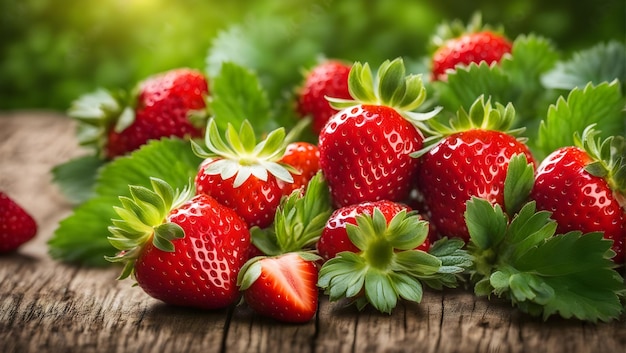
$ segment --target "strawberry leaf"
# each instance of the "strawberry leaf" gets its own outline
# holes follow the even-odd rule
[[[515,39],[512,46],[511,55],[507,55],[503,57],[500,64],[503,70],[511,79],[514,85],[522,90],[521,94],[543,90],[540,80],[542,74],[553,68],[560,56],[549,39],[531,34],[528,35],[522,35]]]
[[[94,190],[93,190],[97,174],[99,170],[106,162],[95,155],[87,155],[72,159],[64,163],[55,166],[52,170],[53,181],[68,200],[75,204],[79,204],[86,201],[93,196]]]
[[[590,48],[574,53],[569,60],[560,62],[550,71],[545,74],[541,79],[544,86],[548,88],[570,90],[583,87],[590,83],[597,85],[603,82],[611,82],[617,79],[621,81],[622,85],[626,84],[626,47],[622,42],[612,41],[611,42],[598,44]]]
[[[574,88],[566,98],[560,97],[555,104],[549,107],[546,119],[540,124],[537,142],[538,152],[546,155],[560,147],[575,145],[573,137],[575,133],[581,134],[588,125],[595,123],[598,130],[602,130],[602,137],[617,135],[623,135],[625,114],[624,107],[626,103],[622,94],[619,81],[605,82],[595,85],[589,83],[583,88]]]
[[[458,67],[452,72],[448,74],[447,82],[435,81],[432,84],[439,96],[440,102],[446,110],[454,112],[461,108],[469,110],[479,96],[484,95],[487,99],[504,104],[512,101],[516,92],[510,78],[505,74],[500,66],[496,65],[490,65],[482,61],[479,65],[473,63],[465,67]]]
[[[226,130],[229,123],[240,127],[244,120],[249,120],[253,123],[259,134],[267,133],[271,128],[270,104],[266,93],[263,89],[256,75],[249,69],[231,62],[224,62],[221,66],[219,73],[212,79],[210,108],[213,114],[218,127],[222,130]]]
[[[119,196],[130,196],[129,185],[152,187],[150,177],[157,177],[176,187],[185,187],[195,175],[201,160],[193,154],[188,142],[180,139],[162,139],[153,141],[127,156],[117,158],[103,166],[96,180],[94,197],[75,208],[69,216],[62,220],[49,241],[49,252],[53,258],[63,261],[88,265],[102,266],[107,264],[103,257],[116,253],[115,249],[106,238],[110,235],[108,228],[111,224],[111,219],[118,217],[113,206],[120,204]]]
[[[534,184],[534,168],[532,163],[528,163],[526,156],[524,153],[513,156],[510,160],[507,168],[507,172],[504,185],[504,202],[507,214],[512,215],[519,211],[522,205],[528,198]]]
[[[586,321],[607,321],[619,317],[623,309],[619,297],[624,290],[624,281],[615,270],[611,257],[615,255],[611,248],[611,241],[604,239],[601,233],[591,233],[583,235],[579,232],[573,232],[563,235],[555,235],[556,223],[549,218],[549,212],[537,211],[534,202],[526,203],[510,222],[497,205],[493,206],[486,200],[475,198],[467,202],[466,221],[471,225],[468,252],[475,258],[475,265],[471,272],[471,277],[475,284],[474,290],[477,295],[486,296],[493,294],[508,300],[519,309],[532,315],[542,316],[544,320],[555,314],[568,318],[574,317]],[[492,224],[502,225],[504,219],[504,228],[496,231]]]

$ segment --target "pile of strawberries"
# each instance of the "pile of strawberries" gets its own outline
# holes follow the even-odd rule
[[[383,62],[374,75],[368,64],[326,60],[308,72],[298,92],[296,110],[317,137],[317,144],[297,140],[297,134],[287,133],[284,128],[275,129],[260,139],[248,119],[239,126],[219,126],[205,109],[210,94],[207,81],[195,70],[177,69],[142,82],[134,97],[117,97],[104,91],[82,98],[71,113],[88,127],[82,142],[97,144],[106,159],[129,153],[149,140],[168,137],[192,138],[191,148],[203,161],[192,184],[180,190],[159,179],[151,179],[152,188],[130,186],[130,197],[120,197],[121,206],[114,206],[118,217],[112,220],[110,242],[120,253],[107,259],[125,264],[121,278],[132,276],[147,294],[167,303],[209,309],[224,308],[242,299],[258,313],[286,322],[308,322],[316,313],[320,287],[333,300],[345,299],[360,308],[370,304],[382,312],[391,312],[399,299],[420,302],[424,284],[435,289],[457,286],[476,260],[464,247],[473,240],[470,229],[488,228],[467,211],[468,201],[478,198],[511,215],[522,211],[522,204],[531,201],[538,211],[548,211],[554,221],[542,229],[554,226],[558,234],[602,232],[604,238],[611,240],[612,260],[618,265],[624,262],[626,223],[624,139],[619,136],[601,140],[592,124],[577,137],[578,145],[560,148],[541,162],[536,160],[517,129],[512,128],[516,113],[511,104],[503,105],[481,95],[467,111],[461,107],[447,125],[437,119],[441,107],[425,109],[426,91],[420,75],[407,75],[402,59]],[[493,66],[511,51],[511,43],[500,33],[484,30],[460,35],[443,42],[433,56],[431,80],[444,80],[456,67],[484,61]],[[518,182],[511,170],[520,164],[533,170],[531,184]],[[204,143],[192,139],[204,135]]]

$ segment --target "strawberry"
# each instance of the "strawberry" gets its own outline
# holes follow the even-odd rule
[[[338,60],[327,60],[312,68],[306,75],[304,81],[297,94],[297,112],[301,117],[312,116],[312,129],[316,134],[319,133],[331,116],[338,112],[329,103],[326,98],[327,96],[345,99],[350,99],[351,97],[348,87],[348,77],[351,66]]]
[[[94,146],[105,159],[109,159],[126,154],[145,144],[148,140],[166,137],[198,137],[202,135],[208,91],[208,84],[204,75],[199,71],[186,68],[179,68],[155,75],[140,82],[131,94],[116,94],[103,90],[81,96],[74,102],[67,114],[80,121],[80,144]]]
[[[285,139],[285,132],[283,128],[272,131],[265,139],[257,144],[254,131],[248,120],[243,122],[238,133],[230,123],[226,133],[228,144],[220,137],[220,133],[214,119],[210,118],[205,137],[206,151],[197,143],[192,140],[193,153],[206,160],[202,163],[195,180],[197,192],[210,195],[223,204],[233,209],[245,220],[249,227],[257,226],[263,228],[269,226],[273,221],[274,214],[283,195],[283,187],[279,182],[291,184],[294,180],[292,174],[298,172],[292,167],[280,162],[286,148]]]
[[[38,225],[32,216],[19,204],[4,192],[0,191],[0,253],[10,252],[15,250],[36,236]]]
[[[465,244],[459,239],[451,240],[445,239],[435,243],[428,253],[419,248],[428,238],[428,223],[415,214],[400,206],[379,204],[383,207],[374,207],[372,211],[355,215],[355,224],[346,223],[345,229],[349,240],[358,251],[342,251],[322,265],[319,274],[318,286],[324,289],[332,301],[347,298],[360,309],[371,303],[380,312],[390,313],[396,305],[399,298],[416,302],[421,301],[423,291],[422,282],[434,288],[440,289],[444,286],[453,287],[457,285],[456,275],[463,272],[472,263],[466,252],[460,248]],[[393,212],[389,218],[389,211]]]
[[[294,323],[304,323],[310,321],[314,316],[317,310],[318,298],[318,290],[317,286],[318,270],[316,263],[317,256],[307,253],[298,253],[293,252],[271,257],[259,257],[251,259],[242,269],[239,274],[238,283],[242,291],[245,302],[255,311],[261,315],[285,322]]]
[[[285,164],[289,165],[298,171],[298,173],[292,173],[293,183],[286,183],[280,180],[278,182],[282,189],[284,195],[288,195],[294,190],[306,187],[310,180],[317,174],[320,169],[319,162],[319,150],[316,145],[306,142],[292,142],[286,146],[285,152],[280,161]]]
[[[139,285],[147,294],[168,304],[208,309],[224,308],[234,303],[240,296],[237,284],[237,274],[248,258],[248,249],[250,245],[250,235],[246,223],[232,210],[220,204],[210,196],[203,194],[193,196],[188,189],[177,195],[170,185],[154,177],[151,181],[153,190],[139,186],[130,186],[131,197],[119,197],[123,207],[114,207],[120,218],[112,220],[110,243],[120,251],[116,257],[107,257],[109,261],[126,263],[120,279],[133,276]]]
[[[522,140],[516,137],[522,130],[514,130],[506,132],[516,114],[512,105],[503,106],[497,103],[494,109],[489,101],[480,96],[467,113],[462,107],[457,114],[457,120],[453,121],[450,128],[432,121],[431,126],[440,133],[439,140],[414,155],[422,162],[416,180],[417,189],[423,199],[427,217],[434,225],[440,235],[451,237],[460,237],[467,242],[469,235],[464,216],[467,201],[473,196],[486,199],[493,204],[504,205],[504,183],[509,162],[515,154],[524,154],[529,162],[534,163],[534,159],[529,149]]]
[[[626,143],[623,136],[610,137],[602,141],[595,139],[599,132],[595,129],[593,124],[583,131],[582,136],[575,134],[575,145],[558,148],[543,160],[536,171],[536,178],[531,197],[536,203],[538,209],[550,211],[553,219],[557,221],[557,232],[564,233],[577,230],[583,233],[603,232],[605,238],[613,241],[612,249],[615,253],[614,261],[619,264],[624,262],[626,238]]]
[[[384,215],[387,223],[398,213],[403,210],[407,211],[411,211],[408,206],[398,203],[385,200],[372,202],[365,202],[348,206],[345,206],[334,211],[328,220],[317,243],[317,250],[319,254],[325,261],[335,257],[339,253],[343,251],[359,252],[359,250],[350,240],[346,228],[348,224],[357,225],[356,217],[361,214],[372,215],[375,208],[377,209]],[[428,251],[430,244],[428,237],[415,249]]]
[[[340,207],[362,202],[379,200],[402,201],[408,197],[413,179],[419,165],[417,161],[410,157],[410,153],[420,149],[423,143],[423,136],[418,126],[424,120],[436,115],[438,110],[423,114],[410,112],[420,106],[427,96],[420,76],[413,75],[405,76],[405,69],[402,59],[384,62],[379,69],[374,83],[371,71],[367,64],[355,63],[350,71],[349,84],[354,100],[330,99],[334,107],[344,108],[331,118],[322,130],[319,137],[320,166],[328,182],[334,205]]]
[[[489,29],[482,26],[480,16],[475,16],[467,27],[463,27],[460,23],[456,22],[449,25],[443,25],[438,28],[437,33],[432,39],[432,43],[433,51],[431,63],[431,79],[445,81],[447,78],[447,71],[454,69],[460,65],[468,65],[471,63],[479,63],[483,61],[491,64],[500,62],[501,58],[506,54],[511,52],[512,44],[510,40],[499,31]]]

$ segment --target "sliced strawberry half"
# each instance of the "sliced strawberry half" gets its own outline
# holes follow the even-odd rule
[[[318,257],[309,253],[297,253],[293,252],[273,257],[258,257],[250,260],[240,271],[239,280],[240,289],[244,292],[243,297],[247,304],[255,311],[260,314],[283,322],[302,323],[310,321],[317,311],[318,295],[317,281],[318,277],[318,269],[315,262]]]

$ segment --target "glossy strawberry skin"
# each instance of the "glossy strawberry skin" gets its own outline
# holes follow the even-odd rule
[[[247,225],[234,211],[222,205],[207,195],[198,195],[178,208],[171,211],[167,220],[181,226],[185,233],[185,238],[172,240],[176,251],[168,252],[157,249],[151,242],[146,245],[135,264],[135,276],[139,285],[148,295],[172,305],[189,306],[204,309],[217,309],[226,307],[234,303],[239,297],[239,290],[237,286],[237,274],[248,258],[248,250],[250,243],[250,235]]]
[[[294,142],[287,145],[285,152],[280,161],[291,166],[298,170],[300,174],[291,173],[294,180],[294,183],[286,183],[282,181],[278,181],[284,195],[289,195],[293,190],[300,189],[305,189],[309,182],[317,173],[320,169],[319,160],[319,150],[316,145],[306,142]]]
[[[210,195],[222,204],[233,209],[245,220],[249,227],[256,226],[264,228],[270,225],[273,221],[276,210],[280,203],[283,192],[277,180],[273,175],[269,174],[266,181],[261,180],[252,175],[239,187],[233,187],[235,177],[225,180],[222,179],[220,175],[211,175],[204,172],[207,166],[218,159],[207,159],[201,165],[195,179],[196,192],[198,193]]]
[[[10,252],[15,250],[25,243],[35,237],[38,227],[36,222],[32,216],[19,204],[5,193],[0,191],[0,253]]]
[[[352,98],[349,92],[348,85],[348,77],[351,66],[337,60],[328,60],[314,67],[307,75],[303,84],[298,93],[297,110],[298,114],[303,117],[308,116],[312,116],[312,129],[315,133],[319,133],[331,116],[338,111],[331,107],[326,97],[348,99]]]
[[[303,259],[296,253],[288,253],[278,257],[261,259],[261,276],[249,287],[244,291],[244,298],[247,304],[257,313],[283,322],[298,323],[304,323],[310,321],[314,316],[317,310],[319,292],[317,287],[318,269],[314,261],[307,261]]]
[[[383,213],[388,223],[397,213],[403,210],[412,211],[409,207],[403,204],[386,200],[372,202],[365,202],[343,207],[335,210],[329,218],[317,244],[318,253],[324,261],[334,258],[339,252],[346,251],[357,253],[360,251],[350,240],[346,228],[346,224],[351,224],[356,225],[356,216],[362,214],[372,215],[376,207]],[[430,249],[430,240],[427,238],[425,242],[416,249],[426,251]]]
[[[359,105],[341,111],[331,118],[321,132],[319,140],[320,166],[328,182],[334,205],[340,207],[367,201],[387,200],[394,201],[403,201],[408,198],[412,182],[419,166],[418,161],[408,155],[422,148],[423,140],[422,133],[391,107],[377,105]]]
[[[504,183],[509,161],[513,155],[522,153],[534,164],[534,158],[527,146],[512,136],[503,132],[478,129],[472,129],[447,136],[420,158],[421,164],[416,180],[417,189],[421,194],[428,218],[441,236],[459,237],[468,242],[469,236],[464,217],[467,201],[473,196],[484,198],[494,204],[504,205]]]
[[[119,133],[112,127],[108,133],[108,139],[106,145],[106,157],[111,158],[122,155],[137,149],[151,139],[159,139],[163,137],[198,137],[202,136],[203,129],[195,126],[191,123],[188,117],[190,111],[204,109],[206,105],[205,98],[208,94],[208,84],[204,75],[200,71],[184,68],[172,70],[149,78],[140,83],[135,109],[135,121]]]
[[[508,39],[501,35],[488,31],[481,31],[483,32],[469,33],[456,38],[450,39],[433,54],[432,65],[432,80],[445,80],[447,76],[446,70],[453,69],[460,64],[467,65],[471,63],[477,63],[484,61],[490,64],[500,61],[503,55],[511,52],[512,44]]]
[[[552,212],[552,218],[558,222],[557,233],[561,234],[577,230],[586,233],[600,231],[604,232],[604,237],[613,241],[612,249],[617,253],[614,259],[615,263],[623,263],[626,232],[626,212],[615,197],[613,192],[605,179],[592,175],[585,170],[585,166],[593,161],[584,150],[577,147],[564,147],[555,151],[543,160],[537,169],[534,188],[531,193],[531,198],[536,201],[537,209],[546,210]]]

